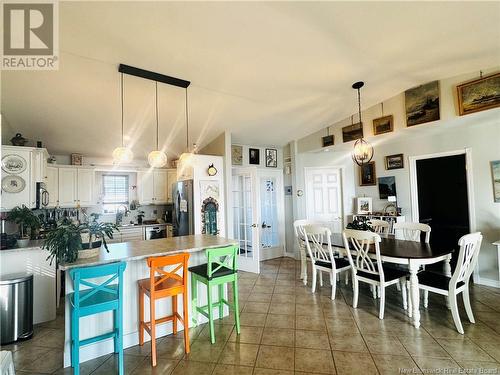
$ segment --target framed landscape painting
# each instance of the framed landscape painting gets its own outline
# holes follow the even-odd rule
[[[493,108],[500,107],[500,73],[496,73],[482,78],[467,82],[457,86],[457,93],[459,112],[460,116]]]
[[[497,161],[491,161],[491,167],[494,197],[494,202],[496,203],[500,203],[500,160],[495,160]]]
[[[391,155],[385,156],[385,164],[386,170],[399,169],[404,168],[404,159],[403,154],[393,154],[395,155]]]
[[[360,179],[360,186],[369,186],[376,185],[376,181],[375,162],[371,162],[363,165],[359,167]]]
[[[362,123],[359,123],[348,126],[342,128],[343,141],[344,143],[356,140],[360,138],[363,138],[363,128]]]
[[[357,199],[357,214],[363,215],[364,214],[370,214],[372,211],[372,198],[370,197],[360,197],[358,198]]]
[[[393,130],[393,116],[391,115],[387,115],[389,116],[384,116],[373,120],[373,131],[374,135],[384,134],[385,133],[392,132]]]
[[[405,99],[406,119],[408,127],[420,124],[440,120],[440,106],[439,102],[440,98],[439,91],[439,81],[434,81],[405,91]]]

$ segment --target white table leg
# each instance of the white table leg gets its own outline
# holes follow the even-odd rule
[[[420,299],[417,273],[419,269],[419,264],[415,262],[410,261],[409,265],[410,277],[410,293],[411,305],[413,310],[412,313],[413,323],[416,329],[420,327],[420,318],[419,305]]]
[[[450,265],[451,258],[451,254],[450,254],[443,263],[444,272],[445,276],[451,277],[452,276],[451,271],[451,263]],[[450,305],[449,298],[447,297],[445,297],[446,305],[448,309],[450,309]]]

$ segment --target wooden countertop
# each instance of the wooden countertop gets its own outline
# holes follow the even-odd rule
[[[98,256],[92,258],[80,259],[73,263],[66,263],[58,265],[61,270],[66,270],[77,267],[98,265],[120,261],[130,261],[141,260],[151,256],[160,256],[173,254],[183,252],[196,252],[211,248],[222,247],[237,244],[236,240],[210,235],[190,235],[186,236],[173,237],[151,240],[145,240],[111,244],[108,245],[109,253],[102,246]]]

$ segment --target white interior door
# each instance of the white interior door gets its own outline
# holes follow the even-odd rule
[[[284,230],[285,226],[284,221],[284,199],[283,176],[283,170],[259,169],[257,173],[258,181],[258,198],[257,203],[259,210],[260,261],[280,257],[284,255],[284,251],[285,235]]]
[[[259,217],[257,201],[256,168],[238,168],[233,170],[232,179],[233,217],[233,232],[234,238],[238,240],[239,244],[238,257],[238,268],[244,271],[256,273],[260,273],[259,228]]]
[[[338,168],[326,167],[328,168],[318,168],[313,167],[309,168],[305,168],[306,204],[306,211],[307,219],[328,222],[333,233],[340,233],[343,229],[342,197],[341,174],[341,170]]]

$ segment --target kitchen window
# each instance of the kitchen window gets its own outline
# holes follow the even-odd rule
[[[119,206],[126,205],[128,208],[129,202],[129,175],[102,175],[103,197],[102,201],[103,205],[103,212],[112,214],[117,212]]]

